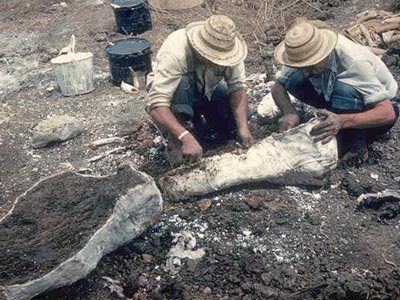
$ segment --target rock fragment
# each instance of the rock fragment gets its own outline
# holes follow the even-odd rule
[[[78,135],[82,132],[81,126],[79,122],[76,118],[66,115],[54,115],[49,118],[40,122],[34,129],[32,140],[32,146],[35,148],[39,148],[44,147],[54,142],[61,142],[72,138]]]

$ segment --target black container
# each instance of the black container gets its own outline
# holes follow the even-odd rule
[[[150,44],[146,39],[133,37],[121,40],[109,44],[105,49],[105,51],[108,57],[113,84],[117,86],[121,86],[121,81],[131,84],[133,83],[133,79],[130,67],[136,72],[145,77],[151,70],[151,53]]]
[[[128,35],[133,34],[139,34],[146,31],[151,29],[152,25],[150,12],[146,1],[140,0],[113,0],[111,3],[114,13],[118,32]]]

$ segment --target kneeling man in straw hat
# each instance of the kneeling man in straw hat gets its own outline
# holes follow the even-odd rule
[[[300,100],[317,108],[321,109],[321,114],[326,118],[312,129],[311,133],[317,141],[327,142],[335,136],[338,137],[340,155],[357,152],[365,147],[366,143],[373,141],[390,130],[398,118],[398,106],[390,101],[396,97],[398,86],[392,75],[383,62],[368,49],[351,41],[338,33],[321,21],[302,21],[290,27],[284,39],[275,50],[275,59],[285,66],[276,74],[276,81],[271,92],[274,100],[284,115],[279,121],[281,130],[287,130],[299,124],[299,117],[289,99],[288,92]]]
[[[246,92],[244,60],[247,54],[247,46],[242,36],[238,33],[232,20],[225,16],[219,15],[214,15],[204,21],[190,23],[186,28],[178,30],[169,35],[162,45],[157,54],[156,61],[153,71],[148,75],[147,82],[146,110],[156,122],[169,132],[168,145],[169,160],[172,166],[180,164],[187,158],[191,163],[202,157],[202,148],[194,134],[196,130],[192,130],[188,125],[190,120],[198,132],[205,128],[211,128],[218,133],[227,134],[233,130],[237,130],[237,134],[244,146],[250,146],[254,141],[248,127],[248,105]]]

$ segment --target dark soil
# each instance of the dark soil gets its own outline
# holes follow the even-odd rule
[[[358,210],[353,197],[349,197],[350,189],[348,184],[340,187],[335,186],[319,192],[293,188],[275,189],[268,188],[244,189],[239,192],[226,192],[212,198],[213,204],[208,210],[201,212],[196,202],[166,213],[162,217],[162,221],[142,236],[102,259],[97,269],[86,279],[68,288],[61,289],[35,299],[92,299],[98,286],[98,281],[103,275],[121,279],[128,297],[135,294],[138,299],[400,299],[400,270],[384,260],[399,262],[399,216],[383,222],[376,215],[377,211],[369,209]],[[171,232],[188,230],[196,234],[199,247],[206,247],[207,255],[200,261],[184,261],[179,274],[174,277],[165,270],[166,255],[171,246]],[[382,189],[365,176],[362,189],[371,191]],[[142,254],[149,254],[153,256],[151,263],[144,263]],[[73,295],[78,288],[85,290],[85,297]],[[347,175],[348,180],[356,180],[353,176]],[[390,188],[398,187],[395,182]],[[324,201],[319,201],[320,195]]]
[[[0,285],[8,285],[26,282],[40,277],[47,273],[64,261],[76,254],[86,243],[91,236],[110,216],[117,200],[120,196],[126,194],[127,190],[145,181],[130,168],[126,167],[118,171],[116,176],[102,178],[86,177],[69,172],[53,177],[41,183],[20,199],[12,215],[8,217],[0,225],[0,281]]]

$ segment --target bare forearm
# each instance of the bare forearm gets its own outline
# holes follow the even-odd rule
[[[393,108],[389,100],[388,99],[378,103],[371,108],[365,111],[360,113],[350,114],[341,114],[339,115],[342,121],[342,128],[366,128],[377,127],[385,125],[393,122],[395,115]]]
[[[177,119],[173,113],[171,112],[170,108],[166,106],[161,106],[163,107],[157,107],[150,111],[150,115],[157,124],[163,127],[171,133],[173,134],[177,137],[183,132],[186,130]]]
[[[247,96],[244,90],[238,90],[240,91],[233,92],[230,96],[230,104],[238,129],[246,129],[248,128],[248,124],[247,111],[248,103]]]
[[[296,111],[291,102],[288,94],[286,90],[283,85],[278,82],[275,82],[275,83],[271,90],[271,93],[275,103],[279,108],[283,114],[283,115],[292,114],[297,114]]]

